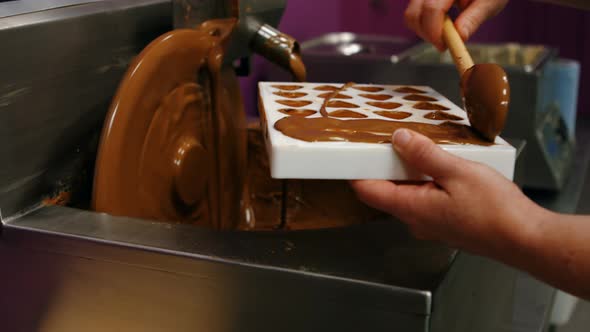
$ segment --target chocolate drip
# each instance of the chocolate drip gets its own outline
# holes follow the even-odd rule
[[[323,103],[320,109],[320,114],[324,117],[328,116],[327,110],[326,112],[326,107],[341,108],[358,108],[357,105],[341,101],[331,101],[332,98],[353,85],[355,84],[351,82],[345,84],[339,88],[335,89],[330,95],[325,98]]]
[[[305,82],[307,79],[307,73],[305,65],[302,59],[300,54],[292,49],[290,56],[289,61],[290,70],[295,80],[299,82]]]

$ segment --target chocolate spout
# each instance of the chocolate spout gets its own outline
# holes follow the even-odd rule
[[[299,43],[294,38],[279,31],[267,24],[260,26],[253,38],[250,45],[252,50],[288,71],[291,72],[296,80],[302,82],[306,81],[306,69],[301,58]]]

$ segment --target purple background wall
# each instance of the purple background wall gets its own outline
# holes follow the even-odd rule
[[[558,48],[560,56],[581,61],[582,71],[578,111],[590,114],[590,95],[586,96],[583,91],[590,90],[590,13],[569,8],[523,0],[512,0],[501,14],[484,24],[473,37],[473,41],[486,42],[511,42],[543,44]],[[280,27],[282,31],[291,35],[302,41],[330,32],[339,31],[400,36],[410,38],[416,38],[413,32],[407,29],[404,24],[403,13],[408,1],[384,0],[363,1],[357,0],[318,0],[314,1],[304,0],[289,0],[285,14]],[[253,74],[248,78],[242,79],[246,103],[249,109],[255,107],[254,85],[257,80],[264,79],[262,60],[255,57]]]

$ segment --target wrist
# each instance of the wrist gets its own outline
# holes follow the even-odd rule
[[[501,232],[502,241],[496,241],[497,246],[494,251],[490,256],[510,265],[521,266],[526,265],[532,262],[538,253],[539,244],[543,242],[543,237],[550,220],[552,220],[554,213],[539,206],[531,202],[526,202],[529,204],[523,204],[521,209],[509,214],[502,223],[503,225]]]
[[[542,250],[545,236],[547,229],[554,217],[555,213],[530,202],[527,207],[520,212],[511,222],[514,229],[507,238],[507,249],[504,254],[504,257],[499,258],[509,264],[522,267],[527,269],[532,267],[531,265],[538,261],[534,258],[539,256],[539,251]]]

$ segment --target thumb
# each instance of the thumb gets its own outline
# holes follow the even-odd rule
[[[403,160],[411,166],[421,172],[432,177],[436,180],[442,180],[450,178],[459,172],[458,165],[461,164],[459,158],[443,150],[427,137],[407,129],[399,129],[394,132],[392,139],[393,146]]]

